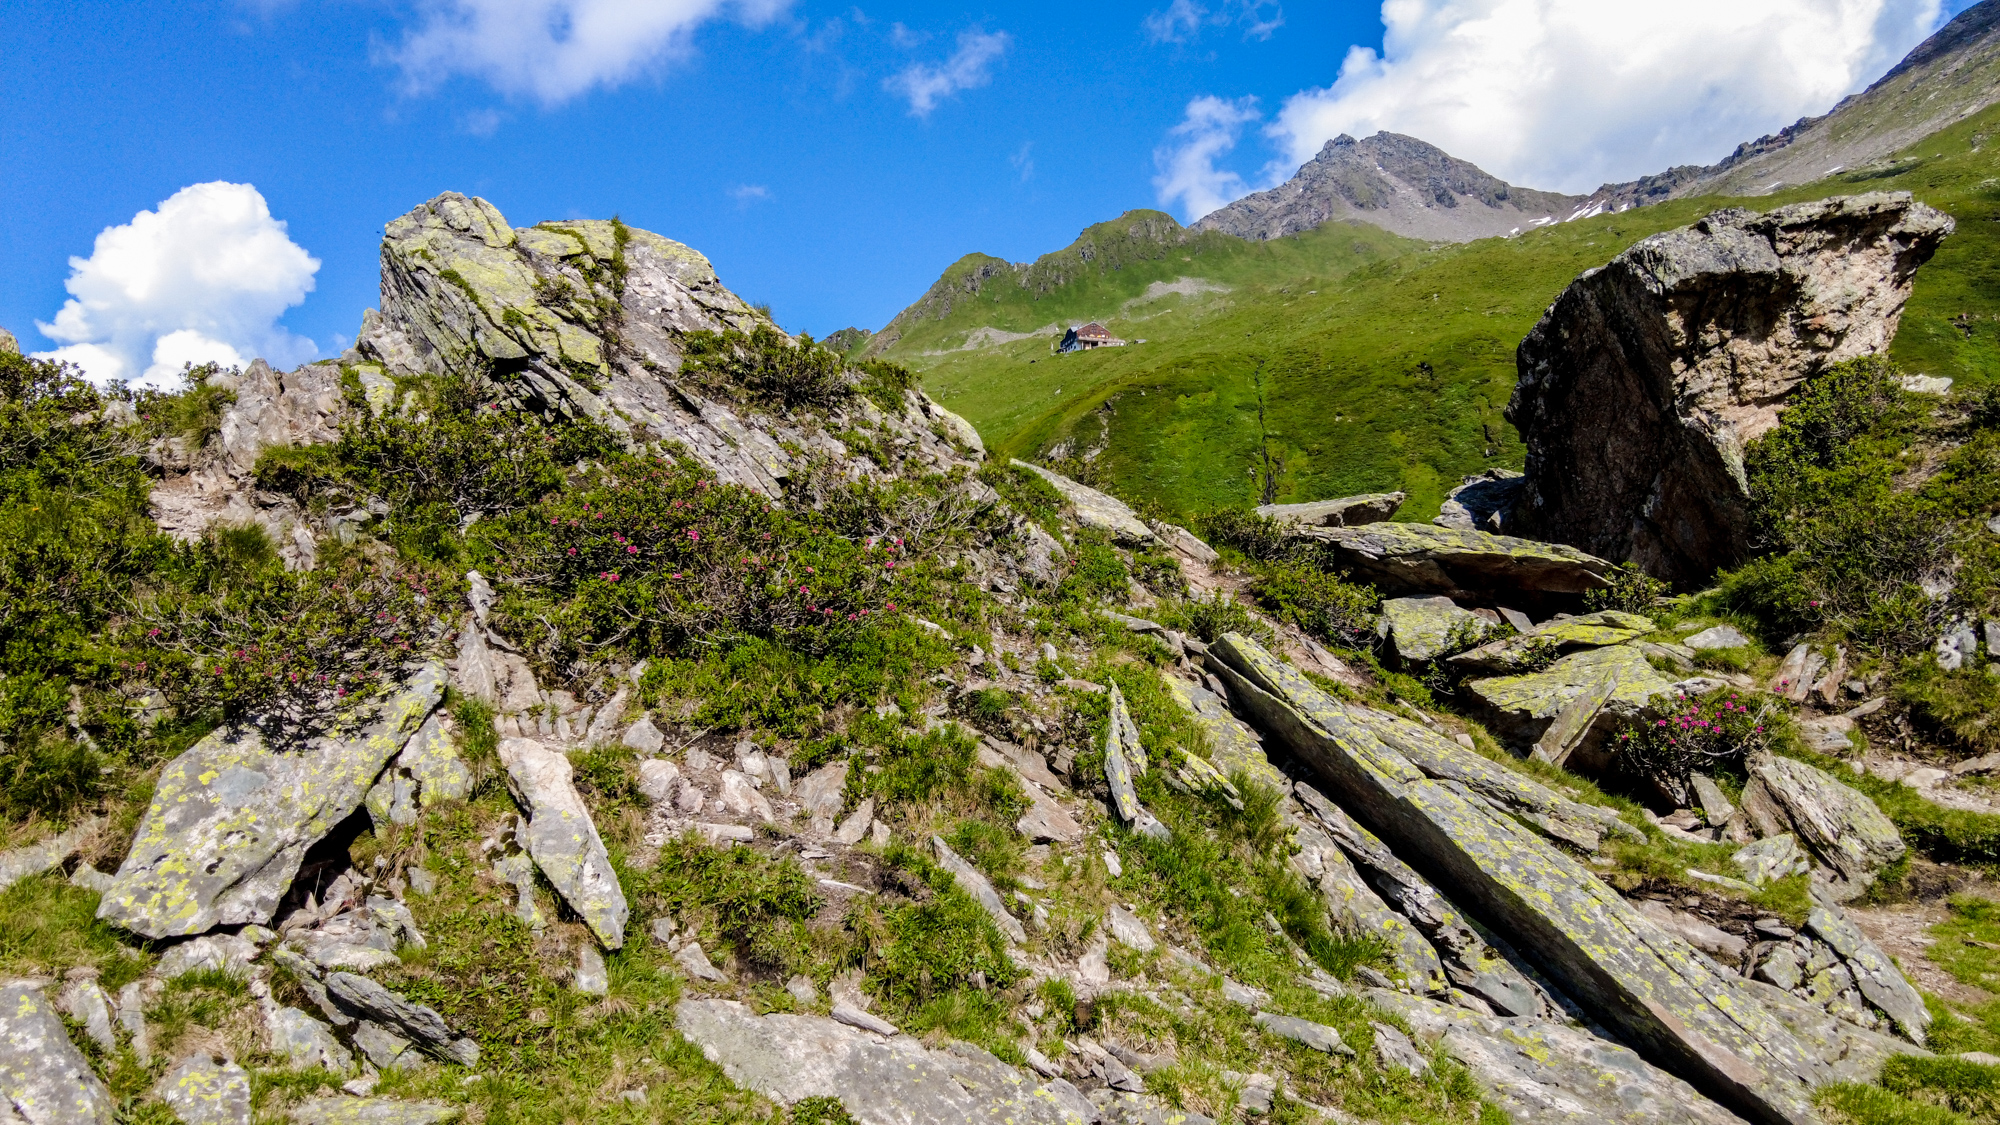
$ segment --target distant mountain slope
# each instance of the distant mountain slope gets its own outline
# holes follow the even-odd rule
[[[1826,115],[1804,118],[1780,131],[1742,144],[1721,162],[1711,166],[1682,166],[1628,183],[1604,185],[1586,201],[1584,211],[1619,210],[1666,199],[1711,195],[1756,196],[1877,164],[1890,155],[2000,101],[2000,0],[1985,0],[1959,14],[1862,93],[1848,97]]]
[[[1026,339],[927,355],[917,348],[895,356],[919,370],[929,393],[973,422],[996,454],[1066,458],[1116,492],[1176,512],[1402,489],[1411,495],[1400,518],[1428,519],[1460,476],[1493,466],[1520,468],[1523,449],[1500,413],[1515,383],[1515,348],[1545,307],[1581,271],[1601,265],[1644,235],[1690,222],[1728,201],[1706,196],[1557,224],[1509,238],[1421,248],[1333,276],[1283,278],[1276,258],[1255,283],[1165,302],[1139,326],[1113,330],[1147,344],[1052,358],[1046,339]],[[1913,371],[1953,377],[1964,387],[2000,382],[2000,194],[1981,186],[1995,174],[1990,136],[2000,136],[2000,105],[1922,140],[1890,173],[1854,172],[1742,203],[1762,210],[1786,202],[1874,190],[1907,190],[1958,219],[1958,230],[1919,274],[1891,356]],[[1343,224],[1245,247],[1282,251],[1310,247],[1334,230],[1350,237],[1367,226]]]
[[[1352,218],[1409,237],[1435,241],[1465,241],[1527,229],[1569,217],[1584,198],[1516,187],[1419,139],[1382,131],[1360,142],[1345,134],[1329,142],[1284,185],[1240,199],[1196,221],[1193,230],[1225,232],[1249,240],[1267,240],[1310,230],[1330,221]]]
[[[1129,325],[1188,299],[1278,277],[1337,276],[1357,266],[1405,252],[1415,244],[1373,227],[1341,223],[1307,239],[1264,246],[1218,232],[1189,230],[1161,211],[1139,209],[1085,229],[1070,246],[1021,264],[975,252],[950,265],[925,294],[862,345],[862,355],[885,355],[908,363],[913,357],[1052,334],[1071,321],[1103,320],[1122,336],[1145,335]]]

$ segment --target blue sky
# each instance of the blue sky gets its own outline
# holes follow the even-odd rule
[[[198,0],[175,4],[0,2],[11,49],[0,79],[0,144],[5,151],[0,319],[31,350],[94,340],[131,351],[130,378],[178,323],[188,337],[295,360],[339,350],[377,297],[377,243],[383,223],[450,188],[489,198],[515,223],[613,214],[703,250],[735,291],[771,305],[783,326],[821,334],[849,324],[878,328],[961,254],[975,249],[1019,260],[1065,245],[1081,227],[1138,206],[1164,206],[1183,218],[1282,177],[1336,131],[1394,128],[1428,138],[1521,183],[1579,190],[1688,159],[1708,160],[1868,82],[1963,0],[1687,0],[1684,39],[1662,31],[1652,7],[1579,0],[1396,0],[1382,4],[1195,3],[839,6],[762,0]],[[92,255],[94,239],[191,186],[218,181],[255,186],[255,195],[184,197],[121,256],[105,250],[73,279],[70,257]],[[37,330],[64,306],[66,280],[95,294],[52,339]],[[133,270],[146,271],[168,292],[128,309]],[[1602,57],[1614,41],[1648,43],[1609,71]],[[257,196],[284,227],[218,206],[255,208]],[[1523,62],[1561,79],[1522,86]],[[191,213],[211,222],[159,234]]]

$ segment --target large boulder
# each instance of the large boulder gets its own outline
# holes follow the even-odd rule
[[[533,739],[502,739],[497,749],[512,792],[528,815],[527,851],[555,889],[608,949],[621,948],[629,907],[589,810],[575,786],[570,760]]]
[[[1629,644],[1580,651],[1561,658],[1542,671],[1474,680],[1464,686],[1481,718],[1500,738],[1523,747],[1534,744],[1565,709],[1578,699],[1594,693],[1602,695],[1600,708],[1615,720],[1626,723],[1645,714],[1651,698],[1672,692],[1673,682],[1653,668],[1643,652]]]
[[[1691,585],[1744,558],[1751,528],[1743,455],[1746,445],[1775,426],[1788,394],[1801,380],[1835,362],[1885,351],[1894,335],[1916,269],[1931,257],[1954,220],[1900,193],[1876,193],[1780,207],[1766,214],[1724,209],[1688,227],[1644,238],[1602,268],[1586,272],[1558,297],[1518,348],[1518,383],[1505,413],[1527,443],[1527,485],[1505,524],[1510,532],[1568,543],[1594,554],[1634,562],[1654,576]]]
[[[876,1034],[821,1017],[786,1014],[760,1015],[734,1000],[683,1000],[675,1009],[677,1029],[736,1084],[788,1107],[810,1097],[832,1097],[861,1125],[956,1125],[970,1123],[1034,1125],[1079,1125],[1096,1120],[1099,1112],[1073,1086],[1059,1078],[1043,1079],[1010,1066],[978,1048],[959,1042],[944,1050],[929,1050],[910,1036]]]
[[[1610,563],[1570,547],[1471,530],[1406,523],[1378,523],[1357,527],[1303,528],[1296,533],[1325,544],[1333,563],[1388,594],[1441,595],[1460,602],[1495,603],[1530,608],[1568,608],[1587,591],[1603,587]]]
[[[1380,738],[1350,709],[1248,639],[1231,633],[1209,650],[1235,700],[1268,735],[1281,741],[1324,781],[1330,797],[1496,933],[1502,933],[1591,1016],[1648,1059],[1743,1115],[1764,1122],[1817,1123],[1811,1091],[1829,1077],[1824,1061],[1742,986],[1742,980],[1650,920],[1577,861],[1456,782],[1434,779]]]
[[[388,761],[402,749],[441,700],[447,674],[441,664],[428,663],[374,709],[357,731],[319,735],[294,746],[267,739],[255,726],[220,727],[163,768],[150,803],[111,888],[103,894],[97,917],[152,939],[200,934],[220,925],[269,922],[310,847],[359,807]]]
[[[721,284],[707,258],[681,243],[608,220],[572,220],[515,228],[487,201],[449,191],[388,224],[382,247],[382,309],[366,315],[355,347],[362,376],[492,371],[494,399],[513,407],[598,421],[636,449],[676,445],[725,481],[779,496],[785,479],[816,457],[829,457],[857,476],[883,472],[830,436],[842,430],[888,428],[895,437],[882,444],[914,467],[937,471],[977,462],[966,433],[918,391],[908,391],[894,410],[884,411],[862,395],[832,409],[824,425],[767,412],[753,404],[736,403],[682,375],[686,336],[694,331],[749,331],[769,321]]]
[[[1470,611],[1460,608],[1447,596],[1391,598],[1383,603],[1377,629],[1378,635],[1386,641],[1395,659],[1405,667],[1421,665],[1466,647],[1484,635],[1487,627],[1484,621]]]

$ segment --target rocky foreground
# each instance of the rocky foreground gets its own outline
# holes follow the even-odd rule
[[[715,381],[690,342],[761,326],[692,249],[612,222],[512,227],[485,201],[446,194],[387,227],[382,307],[339,363],[211,376],[235,397],[205,443],[155,446],[159,526],[194,542],[221,526],[256,525],[295,572],[383,532],[379,498],[271,489],[268,452],[331,442],[358,418],[418,418],[424,380],[478,377],[487,409],[601,427],[625,456],[699,467],[698,494],[733,487],[765,512],[937,476],[986,515],[950,543],[950,582],[979,608],[882,609],[940,655],[924,673],[838,705],[838,740],[717,719],[682,652],[558,658],[557,623],[521,611],[522,571],[466,572],[394,683],[314,730],[250,717],[216,727],[159,768],[145,800],[0,854],[0,885],[74,884],[122,953],[0,983],[0,1122],[109,1124],[143,1102],[192,1125],[285,1116],[297,1122],[419,1124],[499,1111],[481,1089],[533,1098],[521,1036],[656,1018],[585,1098],[595,1113],[747,1120],[775,1105],[799,1122],[1193,1122],[1283,1112],[1286,1120],[1473,1120],[1483,1104],[1521,1122],[1819,1122],[1823,1087],[1872,1081],[1888,1059],[1928,1055],[1926,1001],[1848,909],[1908,848],[1868,796],[1799,757],[1758,748],[1734,802],[1707,772],[1665,779],[1646,814],[1580,780],[1618,776],[1624,736],[1694,699],[1732,691],[1829,739],[1881,704],[1815,647],[1800,643],[1768,681],[1696,662],[1751,643],[1725,623],[1673,631],[1650,605],[1590,609],[1621,577],[1606,554],[1707,577],[1732,533],[1711,485],[1812,365],[1884,346],[1915,268],[1950,227],[1904,198],[1868,197],[1707,222],[1642,244],[1571,288],[1528,342],[1513,415],[1530,437],[1530,475],[1468,481],[1434,526],[1391,521],[1401,496],[1356,497],[1265,512],[1289,547],[1381,595],[1376,672],[1259,613],[1197,628],[1186,614],[1241,583],[1201,538],[1043,468],[989,466],[971,428],[909,387],[835,393],[810,410]],[[1590,458],[1595,415],[1557,400],[1656,411],[1642,468],[1613,475]],[[888,968],[925,940],[901,922],[957,909],[966,946],[908,978],[955,982],[918,1003]],[[1667,841],[1729,848],[1725,871],[1681,866],[1678,885],[1618,878],[1630,856]],[[450,973],[502,942],[531,947],[542,981]],[[891,789],[911,765],[876,745],[966,761],[944,787]],[[718,865],[778,889],[704,900],[678,882]],[[1176,896],[1176,865],[1237,873],[1209,907]],[[1452,684],[1455,714],[1383,689],[1390,671]],[[873,574],[907,566],[920,540],[885,530],[865,537]],[[1802,892],[1796,919],[1752,904],[1781,886]],[[206,987],[234,999],[196,1018],[179,998]],[[643,1082],[683,1042],[707,1060]],[[811,950],[859,932],[868,944],[818,962]],[[936,498],[909,502],[939,524],[961,518]],[[1203,911],[1241,911],[1252,923],[1227,932]],[[1763,372],[1748,383],[1714,373],[1725,361]]]

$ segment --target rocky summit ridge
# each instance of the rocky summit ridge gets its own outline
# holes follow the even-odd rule
[[[1191,229],[1218,231],[1254,241],[1275,239],[1314,229],[1331,221],[1360,220],[1408,237],[1437,241],[1462,241],[1517,232],[1572,217],[1583,198],[1513,186],[1417,138],[1381,131],[1360,141],[1344,134],[1330,141],[1285,184],[1237,200],[1197,220]]]

